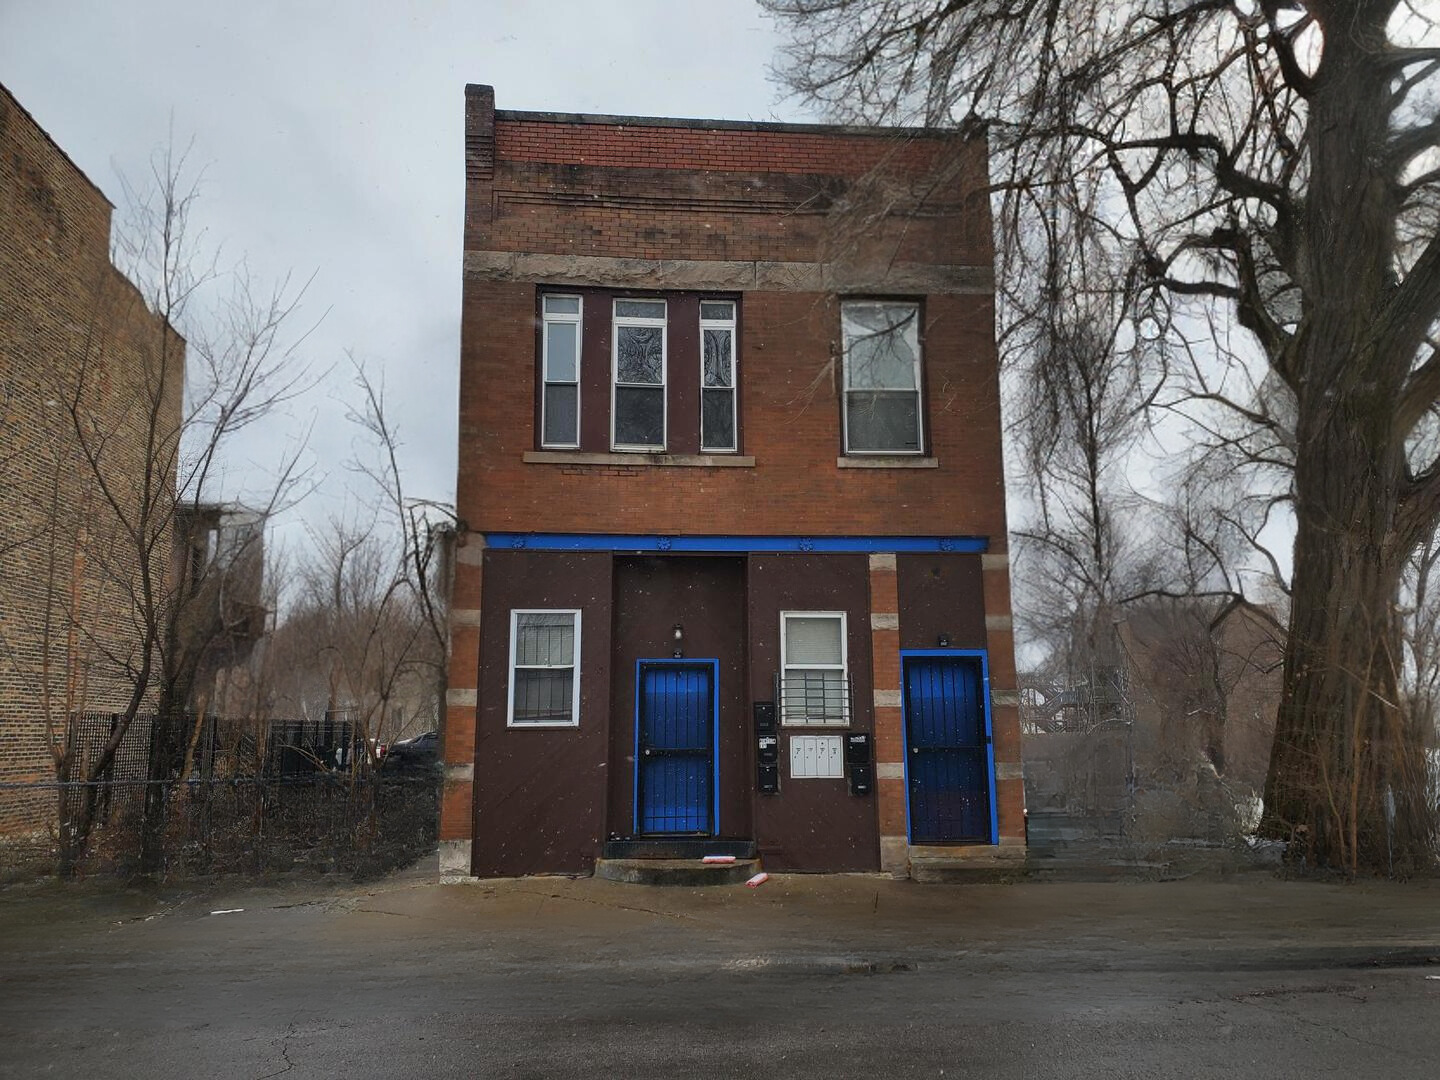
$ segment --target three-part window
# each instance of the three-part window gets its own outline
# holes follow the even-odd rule
[[[541,449],[582,449],[651,453],[738,453],[740,446],[738,383],[738,303],[733,299],[680,294],[629,297],[588,290],[576,293],[546,292],[540,296],[541,348],[538,419]],[[608,405],[608,424],[595,415],[603,399]],[[602,356],[609,370],[601,375]]]

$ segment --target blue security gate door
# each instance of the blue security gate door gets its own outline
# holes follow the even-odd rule
[[[984,655],[951,652],[902,654],[909,830],[911,844],[969,841],[993,844],[996,835],[987,676]]]
[[[717,661],[640,661],[637,666],[637,695],[635,801],[635,828],[639,834],[715,834],[718,826],[717,781],[718,738],[716,684]]]

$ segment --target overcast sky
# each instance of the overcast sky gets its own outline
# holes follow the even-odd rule
[[[352,436],[344,427],[347,349],[385,377],[391,419],[399,426],[411,495],[450,500],[454,489],[463,186],[463,88],[468,81],[494,84],[498,108],[770,120],[811,120],[766,78],[779,38],[750,0],[469,0],[0,0],[0,79],[112,201],[121,203],[121,174],[140,179],[171,126],[206,170],[199,216],[232,258],[244,254],[254,275],[313,277],[301,317],[322,322],[302,350],[319,369],[335,366],[332,377],[238,456],[262,468],[274,463],[279,442],[315,423],[310,443],[315,475],[328,478],[302,509],[315,521],[338,508]]]

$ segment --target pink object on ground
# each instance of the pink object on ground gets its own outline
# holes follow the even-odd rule
[[[754,888],[759,886],[766,882],[769,878],[768,873],[760,872],[749,879],[745,884],[749,887]]]

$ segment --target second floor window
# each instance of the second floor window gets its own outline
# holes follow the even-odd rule
[[[734,452],[737,447],[737,410],[735,368],[735,304],[730,301],[702,301],[700,306],[701,348],[701,417],[700,448],[702,452]]]
[[[919,304],[888,301],[848,301],[842,304],[841,316],[844,345],[844,445],[846,454],[920,454],[923,446],[920,369]]]
[[[576,448],[580,445],[579,375],[580,365],[582,300],[579,296],[547,294],[543,299],[542,377],[543,381],[541,446],[557,448]]]
[[[666,358],[667,304],[665,300],[635,299],[615,299],[613,324],[612,449],[666,449]]]

